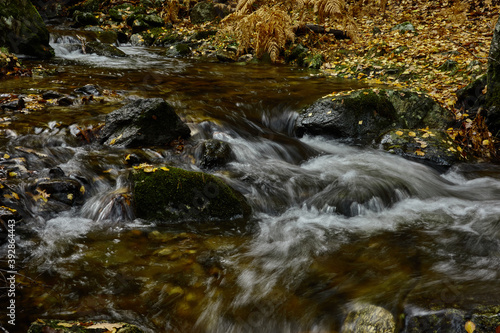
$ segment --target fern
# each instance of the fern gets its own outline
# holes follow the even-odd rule
[[[256,11],[246,16],[238,12],[230,15],[225,21],[229,23],[230,28],[233,28],[235,36],[239,43],[238,54],[253,48],[257,57],[260,57],[267,52],[273,62],[277,61],[281,50],[283,49],[287,41],[293,41],[294,35],[291,19],[288,14],[277,6],[271,7],[263,6]]]
[[[257,0],[239,0],[236,7],[236,11],[243,13],[249,12],[250,9],[255,2]]]

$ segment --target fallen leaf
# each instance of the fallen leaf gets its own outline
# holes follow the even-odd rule
[[[402,131],[396,131],[396,133],[395,131],[396,135],[401,136],[404,134]]]
[[[71,200],[72,201],[74,196],[73,195],[72,193],[71,193],[67,195],[68,200]]]
[[[120,328],[124,326],[126,324],[120,323],[98,323],[91,326],[88,326],[87,329],[105,329],[109,331],[114,331],[118,328]]]
[[[84,186],[82,185],[80,188],[80,192],[83,194],[85,194],[85,190],[86,191]]]
[[[467,321],[465,325],[465,330],[469,333],[470,333],[474,332],[475,328],[475,324],[471,321]]]
[[[3,158],[5,159],[9,159],[10,158],[10,154],[9,156],[6,152],[6,154],[4,154]]]
[[[415,137],[416,135],[416,133],[412,131],[411,131],[407,134],[411,137]]]

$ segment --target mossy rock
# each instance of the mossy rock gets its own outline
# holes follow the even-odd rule
[[[212,21],[217,17],[217,12],[213,3],[209,2],[199,2],[191,9],[190,16],[191,23],[196,24]]]
[[[390,30],[392,31],[398,31],[401,33],[411,32],[415,32],[415,29],[412,23],[408,22],[407,22],[396,25]]]
[[[75,25],[79,26],[98,25],[99,23],[98,19],[90,12],[86,12],[76,11],[73,14],[73,19],[75,23]]]
[[[378,146],[386,151],[399,155],[406,158],[422,162],[437,167],[449,167],[461,161],[466,161],[466,156],[464,152],[462,155],[462,150],[448,135],[444,130],[430,129],[413,130],[405,129],[398,129],[387,132],[378,139]]]
[[[190,171],[172,167],[158,168],[152,172],[146,172],[142,170],[135,170],[132,174],[134,203],[136,216],[140,218],[165,222],[190,221],[206,222],[215,220],[220,221],[225,221],[248,216],[250,212],[250,208],[242,195],[232,189],[217,177],[206,173]]]
[[[341,333],[392,333],[396,332],[396,324],[393,315],[387,310],[381,307],[369,304],[356,304],[348,314],[342,326]]]
[[[54,51],[49,44],[49,33],[41,17],[35,8],[29,0],[4,0],[0,2],[0,46],[5,46],[9,47],[10,51],[16,53],[20,53],[40,58],[50,58],[54,56]]]
[[[115,46],[111,44],[101,43],[97,41],[91,41],[93,42],[86,43],[85,48],[87,53],[94,53],[101,56],[112,57],[124,57],[128,56],[122,51]]]
[[[91,322],[58,320],[50,319],[38,319],[37,321],[32,323],[27,333],[39,333],[50,332],[67,333],[65,332],[92,333],[111,332],[120,333],[141,333],[145,332],[134,325],[126,323],[112,323],[105,321]]]
[[[454,120],[449,111],[443,108],[429,96],[405,90],[364,89],[348,93],[334,94],[320,99],[302,110],[297,120],[295,131],[298,136],[306,134],[327,136],[337,138],[355,140],[364,143],[370,142],[392,129],[400,128],[407,129],[429,128],[444,129]]]
[[[295,62],[299,65],[302,66],[304,62],[305,57],[307,56],[308,48],[307,48],[301,44],[299,44],[289,51],[287,53],[285,57],[285,60],[290,63],[291,62]]]
[[[487,75],[487,86],[488,88],[486,96],[486,106],[488,111],[487,114],[486,121],[491,132],[495,135],[500,135],[500,19],[499,17],[495,27],[490,47],[489,56]]]
[[[165,146],[175,139],[182,138],[186,139],[190,137],[190,129],[178,116],[172,106],[160,98],[152,98],[148,99],[138,99],[112,112],[106,116],[105,125],[101,132],[101,143],[111,146],[120,147]]]

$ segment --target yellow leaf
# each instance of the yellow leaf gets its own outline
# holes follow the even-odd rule
[[[428,138],[430,136],[429,133],[425,133],[421,136],[424,138]]]
[[[165,171],[169,171],[170,170],[166,167],[160,167],[161,170]]]
[[[465,325],[465,330],[469,333],[470,333],[474,332],[475,328],[475,324],[471,321],[467,321]]]
[[[396,131],[396,133],[398,136],[402,136],[404,133],[401,131]]]
[[[427,147],[428,146],[427,143],[422,142],[421,145],[421,147],[422,149]]]
[[[130,160],[130,154],[128,154],[125,158],[125,160]]]
[[[73,194],[71,193],[67,195],[67,198],[72,201],[73,199]]]
[[[80,191],[83,195],[85,192],[86,191],[84,186],[83,185],[80,187]]]
[[[114,145],[116,142],[116,138],[114,138],[110,141],[110,145]]]
[[[483,140],[482,145],[486,146],[489,145],[490,141],[486,139],[487,140]]]
[[[12,199],[12,196],[8,194],[4,194],[4,198],[8,199]]]
[[[363,123],[362,119],[361,121],[358,122],[359,125],[362,125]]]
[[[416,150],[415,153],[417,156],[425,156],[425,153],[424,152],[420,150]]]
[[[105,329],[111,332],[115,332],[117,328],[120,328],[124,326],[126,324],[120,323],[97,323],[93,325],[85,328],[90,329]]]
[[[412,131],[407,134],[411,137],[415,137],[416,135],[416,133]]]
[[[13,192],[12,193],[12,197],[13,197],[18,200],[20,199],[17,193]]]
[[[74,326],[74,324],[62,323],[58,323],[57,326],[67,327],[69,328]]]
[[[15,172],[9,172],[9,176],[12,177],[16,177],[18,174]]]
[[[3,159],[9,159],[10,158],[10,154],[9,156],[6,152],[6,155],[5,153],[3,157],[5,158]]]
[[[155,172],[158,169],[151,166],[148,166],[144,168],[143,171],[147,173]]]

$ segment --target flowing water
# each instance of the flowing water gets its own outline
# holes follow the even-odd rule
[[[412,314],[428,311],[431,304],[468,310],[478,304],[498,304],[500,293],[500,167],[492,165],[469,165],[455,167],[443,174],[425,166],[380,151],[316,137],[294,138],[293,123],[300,108],[329,92],[361,87],[359,83],[325,78],[312,71],[281,66],[224,64],[211,61],[165,58],[161,49],[121,47],[131,57],[118,59],[82,54],[76,39],[67,36],[54,41],[57,57],[42,65],[58,70],[55,76],[13,79],[0,82],[0,93],[31,94],[50,89],[68,93],[86,84],[96,84],[109,93],[96,101],[67,107],[51,106],[27,114],[18,112],[4,114],[0,143],[1,154],[26,158],[26,175],[8,184],[21,198],[15,202],[31,215],[15,228],[18,256],[17,329],[24,329],[38,318],[127,321],[138,325],[147,332],[338,332],[349,310],[361,303],[382,306],[394,315],[398,329],[402,331]],[[115,198],[130,189],[124,157],[132,152],[150,163],[165,162],[188,169],[199,170],[196,161],[199,142],[212,137],[232,144],[236,159],[224,168],[212,171],[242,193],[254,209],[251,217],[243,223],[210,223],[206,226],[187,224],[166,226],[134,219],[132,209]],[[105,114],[138,97],[161,97],[168,101],[189,125],[193,136],[180,154],[171,149],[124,150],[86,144],[77,138],[78,128],[103,123]],[[44,210],[26,194],[35,178],[45,178],[53,167],[60,167],[66,175],[86,181],[85,203],[68,211]]]

